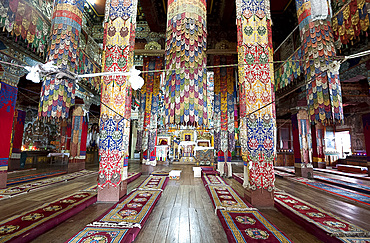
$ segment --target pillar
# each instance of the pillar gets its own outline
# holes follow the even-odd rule
[[[81,30],[82,17],[84,5],[84,0],[72,0],[68,1],[60,0],[55,0],[54,11],[52,16],[51,37],[48,49],[48,55],[46,61],[48,62],[53,61],[62,71],[69,71],[77,74],[79,51],[79,37]],[[64,119],[68,118],[70,107],[74,105],[75,101],[75,80],[67,77],[58,77],[54,74],[46,77],[42,86],[38,114],[40,118],[47,118]]]
[[[317,168],[326,168],[326,163],[324,151],[325,141],[325,130],[324,126],[320,123],[316,125],[316,130],[317,148]],[[315,163],[314,166],[315,168]]]
[[[295,171],[295,175],[298,176],[302,176],[301,173],[301,162],[302,164],[301,155],[300,143],[299,134],[299,130],[297,114],[293,114],[291,117],[292,126],[293,144],[293,149],[295,161],[294,163]]]
[[[317,136],[316,127],[315,125],[311,125],[312,142],[312,155],[313,167],[318,168],[318,160],[319,162],[318,153]]]
[[[68,173],[79,171],[85,169],[86,154],[86,150],[87,134],[88,126],[87,117],[84,116],[84,111],[81,105],[79,105],[73,110],[72,117],[71,137],[70,144],[70,155],[68,163]]]
[[[12,143],[12,152],[10,157],[9,166],[9,170],[13,170],[22,168],[21,167],[20,161],[22,142],[23,138],[24,126],[26,114],[26,112],[18,109],[16,109],[14,116],[13,128]]]
[[[362,116],[363,122],[363,126],[365,141],[366,150],[367,162],[368,174],[370,177],[370,114],[366,114]]]
[[[226,68],[214,68],[214,82],[215,92],[214,115],[214,125],[216,136],[216,141],[217,145],[215,149],[218,155],[218,169],[222,177],[224,175],[230,177],[232,176],[231,155],[235,148],[235,136],[234,115],[235,111],[234,108],[234,89],[235,85],[234,70],[233,66]],[[234,61],[232,56],[214,56],[214,66],[225,65],[231,65]],[[227,174],[224,170],[225,162],[227,166]]]
[[[166,74],[166,86],[164,98],[165,110],[165,125],[173,125],[204,126],[208,126],[207,109],[207,81],[206,66],[207,62],[206,49],[206,39],[207,35],[206,16],[206,0],[193,1],[183,0],[168,0],[166,40],[165,56],[167,73]]]
[[[6,188],[7,180],[8,161],[9,159],[12,130],[13,124],[13,120],[17,95],[18,90],[16,86],[13,86],[1,81],[0,82],[0,125],[1,129],[0,136],[0,188]]]
[[[112,202],[116,202],[127,193],[127,175],[129,139],[130,129],[131,105],[131,85],[128,81],[128,76],[112,75],[102,77],[101,92],[100,129],[100,139],[99,152],[100,158],[98,184],[98,201]],[[133,65],[133,53],[135,41],[136,16],[137,12],[137,0],[124,0],[116,1],[106,0],[105,10],[102,66],[103,72],[128,72]]]
[[[311,125],[312,143],[312,155],[313,167],[316,168],[326,168],[326,165],[324,151],[324,130],[322,125],[320,124],[316,124],[318,125]]]
[[[143,74],[145,82],[141,90],[141,106],[140,111],[142,122],[140,127],[141,131],[140,133],[145,136],[145,142],[142,147],[142,151],[146,154],[144,164],[156,166],[156,152],[155,147],[157,139],[157,126],[159,103],[159,95],[161,76],[161,72],[147,72]],[[144,57],[143,62],[143,70],[146,71],[161,70],[163,66],[163,58],[157,57]]]
[[[333,33],[331,27],[331,12],[330,1],[304,0],[306,1],[296,0],[296,4],[298,20],[302,45],[302,59],[305,60],[303,64],[304,68],[304,73],[306,81],[307,99],[309,118],[311,123],[319,124],[341,124],[344,118],[343,113],[341,89],[339,78],[339,71],[340,63],[335,60],[336,51],[334,45]]]
[[[238,40],[238,54],[240,95],[240,104],[241,118],[240,131],[243,160],[244,160],[244,181],[243,185],[245,189],[244,197],[255,206],[268,207],[274,207],[274,201],[273,194],[275,178],[274,174],[275,144],[276,125],[274,97],[273,55],[271,26],[270,1],[268,0],[253,2],[237,0],[236,4]]]
[[[313,178],[313,167],[311,161],[312,161],[311,157],[311,152],[314,148],[314,140],[311,136],[312,131],[310,128],[308,113],[306,109],[299,110],[297,116],[298,126],[299,136],[298,134],[299,140],[299,145],[301,157],[301,164],[295,164],[295,172],[297,176],[308,178]]]

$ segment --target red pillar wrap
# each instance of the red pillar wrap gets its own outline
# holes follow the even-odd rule
[[[301,158],[300,144],[299,137],[299,130],[297,114],[293,114],[291,117],[292,125],[293,145],[294,154],[295,160],[295,165],[296,163],[298,164],[302,163]]]
[[[23,137],[24,127],[26,112],[21,110],[16,110],[16,114],[17,113],[15,122],[14,127],[13,146],[12,153],[20,153],[21,151]]]
[[[12,86],[2,82],[0,82],[0,126],[1,130],[0,135],[0,188],[5,188],[7,179],[8,162],[10,151],[11,140],[13,120],[16,100],[17,96],[17,91],[18,91],[17,87]]]

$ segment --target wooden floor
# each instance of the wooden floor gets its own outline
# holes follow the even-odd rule
[[[192,165],[160,165],[156,167],[144,166],[136,161],[129,161],[129,172],[143,171],[143,176],[128,185],[129,192],[135,188],[154,170],[167,170],[178,169],[182,170],[180,181],[170,180],[164,192],[135,241],[140,243],[161,242],[227,242],[226,235],[215,213],[210,199],[200,178],[193,178]],[[333,213],[354,224],[364,228],[370,231],[370,207],[351,202],[324,192],[321,192],[299,184],[282,179],[276,178],[276,187],[319,207]],[[97,175],[90,175],[67,182],[57,184],[8,199],[0,201],[0,221],[29,210],[46,203],[96,184]],[[95,203],[78,214],[70,218],[53,229],[36,238],[33,242],[64,242],[111,207],[112,203]],[[322,242],[308,232],[274,208],[269,209],[260,209],[264,216],[295,242]],[[240,183],[232,179],[225,179],[239,194],[243,195],[243,189]],[[41,173],[41,170],[8,174],[10,179],[25,174]],[[243,163],[233,163],[233,172],[243,172]],[[87,167],[91,170],[98,170],[97,165]],[[55,168],[47,168],[42,171],[55,170]],[[356,182],[356,179],[351,178],[351,182]],[[342,180],[343,177],[334,176]]]

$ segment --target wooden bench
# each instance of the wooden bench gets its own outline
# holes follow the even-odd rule
[[[364,174],[367,174],[368,170],[368,168],[367,167],[363,167],[351,165],[347,165],[339,164],[337,166],[338,171],[348,172]]]

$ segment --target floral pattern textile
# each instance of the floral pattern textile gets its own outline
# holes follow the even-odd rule
[[[272,57],[272,44],[271,21],[269,1],[265,0],[237,0],[237,19],[238,41],[238,52],[240,95],[240,108],[242,117],[240,127],[240,140],[245,167],[246,172],[244,185],[253,190],[260,189],[264,189],[273,190],[275,179],[273,169],[273,164],[275,156],[275,109],[273,88],[274,84]]]

